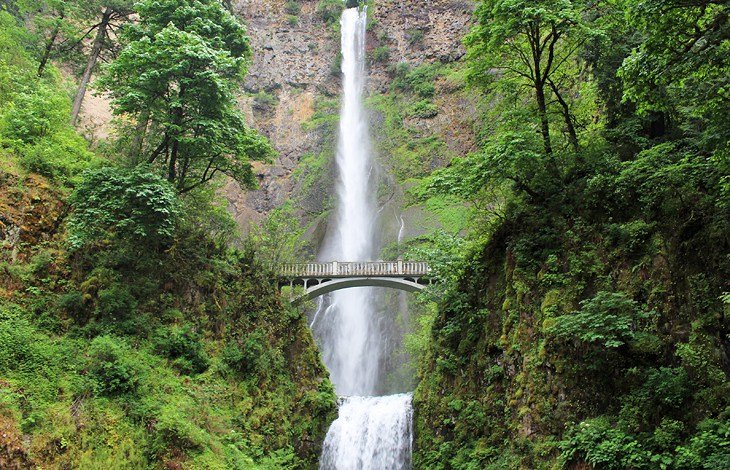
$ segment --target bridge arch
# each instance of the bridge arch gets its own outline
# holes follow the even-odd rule
[[[401,290],[409,292],[415,292],[424,289],[425,285],[419,283],[417,278],[370,277],[354,277],[352,278],[344,278],[326,279],[316,284],[307,287],[305,294],[291,300],[292,305],[297,305],[307,300],[312,300],[325,294],[339,290],[355,287],[383,287]]]

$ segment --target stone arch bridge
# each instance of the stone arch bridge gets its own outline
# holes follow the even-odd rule
[[[393,262],[341,262],[284,264],[276,266],[276,272],[280,288],[286,286],[294,287],[301,286],[305,288],[305,294],[291,298],[292,304],[296,305],[306,300],[310,300],[330,292],[353,287],[387,287],[412,292],[421,290],[431,282],[429,275],[430,269],[427,262],[418,262],[397,260]]]

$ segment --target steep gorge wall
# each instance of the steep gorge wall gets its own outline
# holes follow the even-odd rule
[[[314,238],[323,233],[332,185],[335,177],[331,164],[336,138],[336,116],[341,85],[338,67],[340,46],[337,25],[326,24],[319,13],[317,0],[299,0],[299,14],[291,15],[286,0],[239,0],[233,9],[247,24],[254,51],[254,57],[244,84],[245,96],[242,103],[250,122],[270,139],[279,153],[276,161],[255,167],[261,188],[255,191],[244,191],[232,182],[226,187],[226,195],[237,221],[245,228],[290,198],[294,199],[305,222],[311,223]],[[396,64],[406,63],[413,67],[431,63],[453,63],[463,56],[462,38],[468,28],[473,2],[461,0],[439,0],[427,3],[377,0],[370,6],[371,16],[368,39],[369,73],[368,89],[371,97],[388,93]],[[463,96],[452,94],[446,85],[437,83],[437,92],[434,100],[439,110],[437,115],[424,118],[405,117],[402,124],[420,135],[438,135],[455,155],[466,153],[474,147],[470,123],[475,115],[473,103],[465,103]],[[393,211],[399,213],[403,197],[393,198],[393,188],[397,182],[389,168],[390,155],[383,151],[378,157],[385,171],[380,172],[386,194],[381,194],[381,202],[395,201]],[[374,108],[373,113],[375,148],[384,136],[377,131],[384,117]],[[385,239],[392,242],[397,233],[397,227],[386,227]]]

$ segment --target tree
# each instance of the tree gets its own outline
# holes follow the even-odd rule
[[[274,153],[268,141],[254,131],[246,127],[233,95],[234,87],[241,75],[251,51],[245,30],[218,0],[144,0],[137,4],[139,22],[125,29],[123,39],[126,44],[119,56],[108,68],[100,83],[102,88],[110,93],[115,114],[135,119],[141,140],[141,153],[146,162],[161,170],[181,194],[209,181],[221,172],[248,186],[255,182],[248,159],[266,160]]]
[[[97,64],[103,58],[105,52],[115,52],[116,46],[115,38],[121,25],[127,21],[132,13],[133,0],[16,0],[13,5],[19,15],[30,19],[36,37],[39,62],[37,75],[41,77],[51,59],[61,57],[68,59],[70,53],[85,55],[85,65],[72,107],[71,116],[71,125],[76,123],[90,81]],[[84,51],[89,44],[88,54]]]
[[[478,5],[475,15],[478,21],[465,40],[468,50],[472,79],[483,86],[497,79],[512,80],[530,87],[533,92],[545,154],[554,153],[549,121],[549,96],[554,96],[564,120],[569,141],[574,150],[578,150],[578,141],[573,118],[569,105],[561,90],[561,79],[569,62],[575,58],[576,53],[585,40],[587,33],[582,17],[583,4],[572,0],[484,0]]]
[[[84,8],[77,2],[70,2],[58,0],[46,0],[42,1],[26,0],[18,0],[11,3],[12,9],[20,18],[27,18],[32,26],[38,49],[39,64],[37,72],[38,77],[42,76],[50,59],[57,53],[61,42],[77,43],[79,39],[78,23],[83,23],[81,12]]]
[[[114,50],[113,36],[122,23],[126,22],[129,17],[133,12],[130,0],[103,0],[100,6],[101,15],[97,17],[99,21],[88,29],[82,38],[87,36],[96,31],[87,60],[73,104],[71,118],[71,123],[76,124],[87,89],[90,82],[92,74],[102,54],[106,50]]]
[[[254,227],[251,233],[251,237],[257,248],[257,258],[265,265],[273,266],[283,263],[291,263],[305,256],[305,252],[308,247],[303,242],[304,231],[301,227],[295,210],[290,201],[272,211],[268,216],[258,227]]]
[[[643,35],[643,41],[625,61],[619,73],[624,83],[625,98],[636,104],[640,113],[662,112],[668,115],[684,127],[683,131],[698,138],[694,141],[706,151],[725,146],[730,138],[730,128],[727,117],[730,112],[730,23],[730,7],[727,2],[719,0],[646,0],[630,4],[627,17],[631,19],[631,24]]]
[[[49,0],[41,2],[35,2],[27,0],[19,0],[16,5],[19,13],[32,16],[36,34],[40,45],[40,58],[37,75],[41,77],[56,47],[59,37],[68,36],[72,35],[72,28],[69,19],[75,16],[72,11],[74,11],[72,2],[65,2],[58,0]]]

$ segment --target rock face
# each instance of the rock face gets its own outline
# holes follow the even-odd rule
[[[23,247],[36,245],[51,238],[55,234],[65,215],[66,209],[60,193],[43,177],[32,174],[25,176],[20,176],[12,172],[7,172],[0,168],[0,248],[7,249],[0,256],[0,261],[16,262],[18,258],[24,258]]]
[[[439,61],[444,63],[456,61],[464,55],[465,51],[460,41],[467,32],[473,9],[473,2],[462,0],[438,0],[427,2],[388,0],[381,0],[376,2],[372,17],[374,24],[368,43],[370,49],[386,45],[391,53],[387,64],[372,67],[370,71],[371,80],[376,89],[385,85],[391,80],[386,72],[390,64],[405,62],[413,66],[419,65],[425,62],[434,62]]]
[[[322,101],[337,102],[340,90],[339,63],[340,40],[337,25],[325,23],[318,0],[239,0],[234,6],[234,12],[247,23],[254,53],[244,85],[247,96],[241,103],[251,124],[269,138],[279,153],[276,161],[255,167],[261,188],[254,191],[244,191],[234,183],[229,183],[225,191],[231,210],[239,223],[245,228],[291,197],[298,200],[303,215],[322,214],[328,206],[327,196],[334,181],[334,173],[329,169],[321,173],[314,184],[303,182],[298,167],[301,159],[309,154],[333,153],[336,137],[308,124],[317,119]],[[428,2],[392,0],[376,0],[370,12],[371,22],[368,39],[368,55],[378,49],[387,51],[387,57],[370,63],[368,88],[372,95],[388,90],[392,67],[402,61],[414,66],[429,62],[453,62],[464,55],[461,39],[467,30],[473,7],[472,2],[461,0],[435,0]],[[410,124],[454,134],[461,126],[452,119],[463,115],[463,102],[443,100],[437,103],[442,110],[436,118]],[[471,143],[458,138],[448,140],[458,154],[469,150]],[[305,195],[304,185],[310,188]]]

